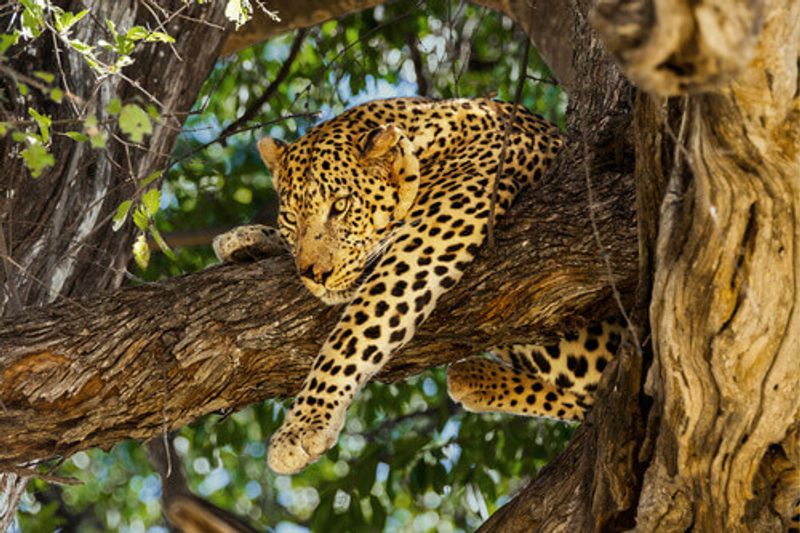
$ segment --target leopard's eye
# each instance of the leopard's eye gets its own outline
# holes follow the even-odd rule
[[[296,217],[293,212],[289,211],[284,211],[286,212],[281,213],[285,224],[291,226],[296,226]]]
[[[341,197],[334,201],[333,205],[331,206],[330,215],[331,218],[339,216],[345,213],[349,207],[350,201],[349,195],[345,197]]]

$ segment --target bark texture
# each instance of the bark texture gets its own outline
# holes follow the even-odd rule
[[[638,94],[633,113],[641,274],[633,317],[650,317],[652,345],[641,345],[646,370],[652,349],[653,358],[638,405],[630,405],[641,383],[636,351],[629,348],[606,383],[607,392],[566,451],[525,490],[484,525],[484,531],[597,531],[631,529],[638,531],[780,531],[798,527],[797,509],[800,492],[800,460],[798,427],[800,423],[799,303],[800,111],[800,5],[792,1],[675,2],[657,1],[632,2],[600,1],[591,15],[599,34],[628,76],[649,92]],[[679,93],[681,99],[663,99]]]
[[[790,527],[800,495],[800,457],[797,438],[800,421],[800,311],[800,216],[800,76],[800,3],[779,0],[763,2],[725,2],[725,8],[706,12],[710,6],[684,6],[695,23],[695,38],[675,45],[675,57],[695,57],[695,43],[718,41],[715,47],[700,46],[695,75],[684,84],[695,93],[683,100],[681,121],[685,126],[668,180],[656,245],[656,263],[651,309],[656,360],[648,380],[648,393],[654,396],[660,420],[653,459],[646,472],[637,518],[640,529],[649,530],[696,528],[700,530],[776,531]],[[671,93],[672,80],[662,80],[636,59],[628,59],[624,67],[651,81],[653,90],[663,95]],[[679,19],[672,33],[685,32],[686,19]]]
[[[203,414],[222,409],[229,410],[266,398],[291,395],[300,385],[322,342],[337,320],[341,308],[326,307],[310,296],[297,279],[291,258],[281,256],[250,265],[219,266],[157,284],[127,288],[112,294],[35,309],[0,322],[0,392],[6,409],[0,412],[0,465],[69,454],[91,446],[108,447],[123,438],[148,438],[168,427],[177,428]],[[607,315],[610,290],[605,266],[592,231],[582,165],[580,172],[569,174],[566,167],[552,175],[550,181],[517,205],[510,220],[499,226],[498,245],[470,269],[409,344],[381,375],[381,379],[400,379],[424,369],[473,354],[497,342],[541,338],[569,317],[580,313]],[[633,188],[629,176],[600,171],[596,176],[597,222],[614,266],[615,282],[625,294],[635,286],[636,260]]]

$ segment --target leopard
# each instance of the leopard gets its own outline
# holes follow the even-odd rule
[[[257,225],[241,226],[214,238],[214,249],[221,262],[240,261],[283,243],[293,253],[296,270],[306,288],[324,303],[342,306],[340,318],[320,349],[280,428],[272,435],[267,460],[270,468],[281,475],[299,472],[335,445],[354,396],[411,338],[435,308],[441,296],[454,287],[486,241],[490,222],[505,215],[521,191],[542,181],[565,141],[558,127],[520,105],[486,98],[434,100],[417,96],[374,100],[351,108],[315,126],[291,144],[266,136],[256,143],[279,197],[278,229]],[[447,373],[448,394],[468,411],[495,412],[580,421],[594,401],[594,393],[603,372],[619,348],[625,323],[609,318],[563,334],[549,344],[514,344],[491,346],[485,352],[450,364]]]

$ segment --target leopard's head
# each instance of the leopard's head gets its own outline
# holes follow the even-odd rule
[[[326,123],[316,128],[289,146],[268,136],[258,142],[259,153],[270,171],[280,198],[279,227],[292,248],[297,269],[305,286],[316,296],[328,304],[335,304],[351,300],[356,288],[365,278],[391,241],[392,230],[405,219],[416,197],[419,179],[419,164],[410,141],[400,129],[390,124],[359,133],[349,132],[347,126]]]

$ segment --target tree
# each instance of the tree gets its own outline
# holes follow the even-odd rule
[[[569,143],[545,187],[526,196],[499,232],[498,247],[476,264],[415,341],[382,377],[399,379],[420,368],[464,356],[496,340],[551,333],[561,323],[621,306],[632,309],[630,342],[602,387],[605,393],[566,451],[483,527],[487,530],[616,530],[636,526],[642,530],[728,527],[737,530],[772,530],[789,527],[798,481],[798,373],[794,354],[799,344],[797,230],[800,98],[798,94],[799,8],[789,0],[694,3],[654,1],[627,6],[614,2],[534,2],[532,14],[522,1],[503,6],[527,31],[570,96]],[[311,330],[316,344],[335,315],[330,310],[310,324],[297,319],[316,307],[296,286],[281,286],[290,269],[285,258],[273,258],[249,267],[225,267],[171,281],[86,300],[76,309],[69,303],[53,304],[5,319],[0,328],[3,366],[1,426],[6,434],[26,436],[3,443],[4,466],[114,441],[122,436],[146,437],[207,411],[293,391],[315,352],[299,334]],[[124,353],[135,356],[136,376],[149,374],[151,390],[131,391],[85,364],[109,357],[112,334],[126,335],[118,317],[144,299],[167,299],[174,293],[190,296],[176,301],[167,328],[158,328],[152,311],[128,314],[134,333]],[[173,83],[144,88],[163,101],[196,87],[195,74],[208,72],[225,35],[204,36],[205,51],[189,69],[175,59]],[[127,408],[107,423],[82,419],[73,432],[49,433],[55,412],[90,413],[100,408],[91,398],[104,395],[117,383],[115,399]],[[251,313],[247,321],[232,310],[217,324],[191,330],[201,307],[223,303],[235,297]],[[276,356],[257,352],[269,346],[278,316],[280,330],[293,334],[281,373],[274,372]],[[19,162],[10,173],[16,202],[30,202],[30,180]],[[6,302],[42,303],[48,293],[30,283]],[[160,164],[143,156],[132,159],[137,177],[149,176]],[[278,295],[291,314],[264,308],[256,294]],[[244,35],[257,40],[270,34],[258,18]],[[78,196],[58,180],[41,186],[73,199]],[[188,368],[202,376],[222,372],[226,380],[190,382]],[[78,287],[70,277],[42,272],[38,280],[67,280],[61,287]],[[58,375],[62,388],[44,390],[41,379]],[[152,136],[169,146],[169,128],[161,127]],[[89,234],[93,243],[101,233],[118,243],[105,226]],[[335,4],[320,19],[346,10]],[[201,11],[216,25],[223,15]],[[193,41],[176,41],[178,55]],[[637,245],[632,231],[634,189]],[[545,198],[549,213],[536,212]],[[163,396],[166,372],[171,391]],[[104,204],[108,218],[115,204]]]

